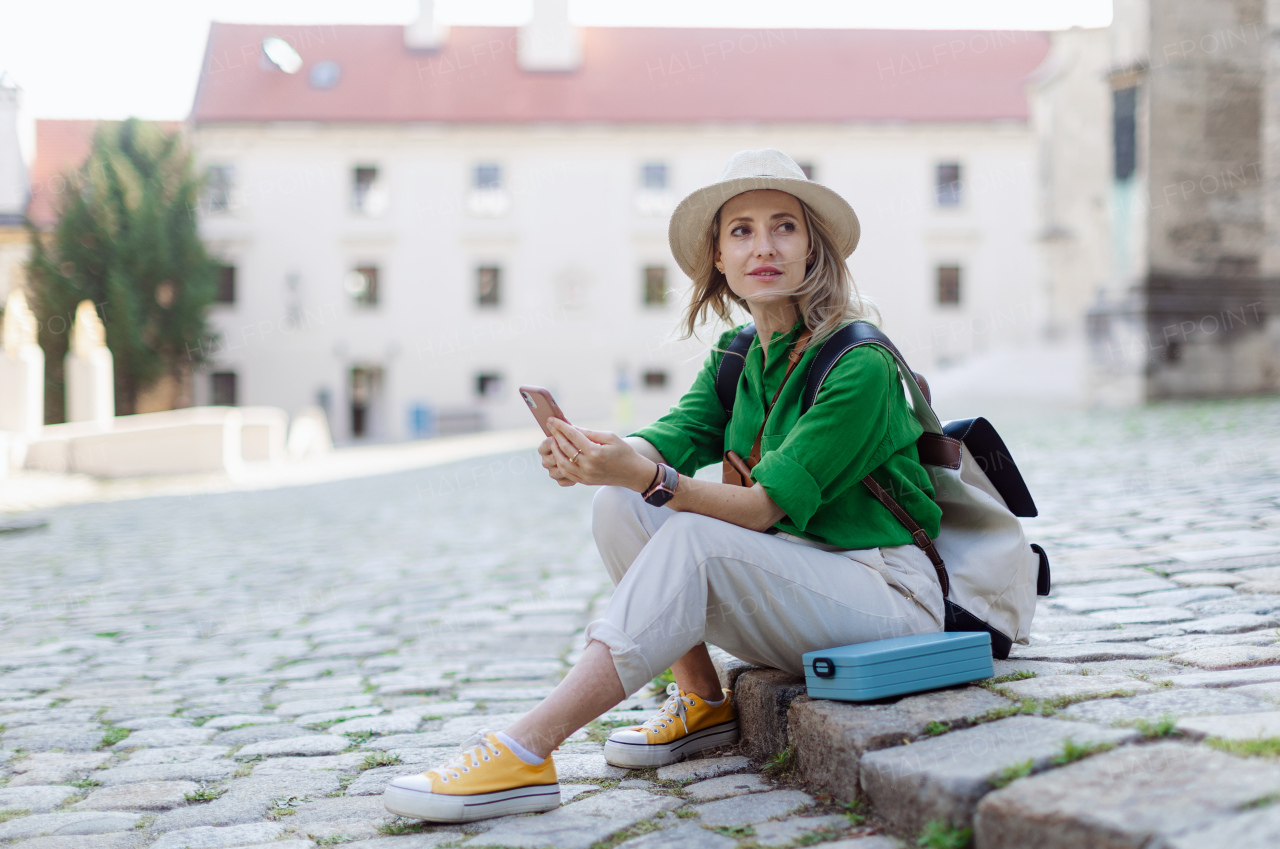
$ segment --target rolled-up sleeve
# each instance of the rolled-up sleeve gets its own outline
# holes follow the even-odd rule
[[[820,507],[882,464],[895,451],[889,436],[889,392],[901,391],[896,365],[890,355],[875,346],[865,346],[846,353],[828,375],[811,408],[802,415],[777,448],[766,452],[752,474],[795,527],[803,531]]]
[[[643,438],[653,445],[673,467],[686,476],[691,476],[700,468],[720,461],[724,450],[724,433],[728,418],[715,391],[715,376],[724,350],[737,332],[737,328],[722,335],[708,356],[690,388],[670,411],[652,424],[631,434]]]

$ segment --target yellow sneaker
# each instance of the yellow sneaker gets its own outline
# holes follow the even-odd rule
[[[419,774],[398,777],[392,781],[383,794],[384,805],[388,811],[401,816],[439,822],[463,822],[518,813],[550,811],[558,807],[561,799],[554,761],[549,757],[540,765],[527,764],[516,755],[491,732],[482,732],[478,744],[466,749],[446,764]]]
[[[710,706],[695,694],[685,693],[674,682],[667,687],[669,697],[658,714],[643,724],[614,731],[604,745],[604,758],[612,765],[628,768],[642,768],[666,765],[680,761],[699,751],[737,742],[739,733],[729,691],[724,691],[724,701],[716,706]]]

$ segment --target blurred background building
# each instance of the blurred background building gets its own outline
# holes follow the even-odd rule
[[[563,0],[538,0],[525,27],[441,27],[425,1],[406,27],[213,25],[186,132],[208,181],[197,215],[205,241],[221,262],[213,368],[194,376],[194,403],[325,408],[337,440],[393,440],[528,422],[514,387],[525,382],[548,385],[577,420],[648,419],[664,411],[690,382],[710,340],[681,342],[672,333],[688,285],[668,253],[665,228],[675,201],[714,178],[733,151],[777,146],[854,204],[864,236],[850,263],[859,286],[881,306],[885,328],[919,369],[938,373],[958,391],[1108,403],[1275,391],[1280,380],[1274,268],[1280,199],[1264,178],[1277,146],[1279,85],[1267,45],[1273,16],[1260,0],[1116,0],[1112,27],[1051,32],[575,28]],[[20,144],[19,90],[10,81],[0,87],[0,293],[20,277],[21,240],[7,236],[25,211],[44,228],[59,174],[84,160],[92,123],[40,120],[34,157]]]

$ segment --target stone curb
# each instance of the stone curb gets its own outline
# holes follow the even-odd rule
[[[1242,760],[1184,742],[1144,742],[1136,732],[1076,721],[1016,716],[973,725],[974,719],[1013,702],[978,686],[945,689],[869,705],[807,698],[803,679],[778,670],[755,668],[713,647],[711,653],[724,687],[733,691],[744,751],[757,761],[791,749],[793,774],[810,793],[826,793],[840,803],[863,802],[895,835],[914,839],[928,818],[952,827],[973,829],[977,848],[1028,846],[1193,846],[1200,834],[1221,829],[1244,836],[1231,849],[1273,848],[1280,831],[1280,804],[1261,814],[1249,808],[1280,797],[1280,766]],[[1105,825],[1091,818],[1089,804],[1077,805],[1071,777],[1096,774],[1121,779],[1110,789],[1116,814]],[[1233,770],[1250,778],[1246,783],[1197,780],[1195,803],[1184,806],[1189,771],[1219,774]],[[1053,760],[1068,740],[1089,750],[1075,763]],[[1153,813],[1127,821],[1122,812],[1137,807]],[[948,733],[929,736],[930,723],[945,723]],[[1160,807],[1180,811],[1177,817],[1160,818]],[[1128,791],[1128,786],[1143,787],[1143,795]]]

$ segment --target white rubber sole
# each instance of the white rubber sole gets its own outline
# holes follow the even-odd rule
[[[633,769],[638,769],[673,764],[704,750],[737,743],[739,735],[738,723],[735,719],[690,734],[672,743],[660,744],[622,743],[609,739],[604,746],[604,758],[611,765]]]
[[[443,795],[396,785],[392,782],[383,793],[384,806],[389,812],[405,817],[438,822],[466,822],[511,814],[549,811],[559,807],[561,799],[559,785],[535,785],[484,794],[461,796]]]

